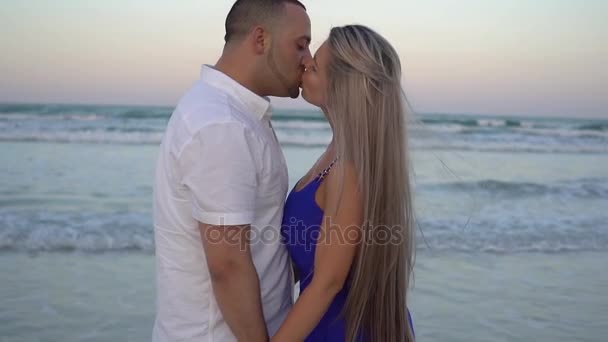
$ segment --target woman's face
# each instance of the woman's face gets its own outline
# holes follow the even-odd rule
[[[326,40],[316,52],[314,57],[308,59],[305,63],[306,69],[302,77],[302,97],[308,102],[320,108],[325,108],[326,102],[326,95],[328,82],[327,75],[327,69],[329,62],[329,55],[328,46]]]

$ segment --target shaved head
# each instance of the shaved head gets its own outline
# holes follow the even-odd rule
[[[294,4],[306,10],[306,8],[299,0],[237,0],[232,7],[226,19],[225,26],[226,31],[224,39],[226,43],[242,38],[256,26],[264,26],[271,29],[277,21],[282,17],[283,11],[286,4]]]

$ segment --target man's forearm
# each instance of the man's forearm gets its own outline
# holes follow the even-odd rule
[[[268,335],[263,315],[260,296],[260,289],[258,276],[253,264],[249,264],[233,268],[228,274],[216,279],[212,279],[213,290],[218,304],[224,318],[230,328],[238,341],[264,342],[268,341]]]

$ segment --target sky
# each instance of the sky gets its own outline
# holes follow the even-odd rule
[[[304,0],[312,23],[313,50],[320,46],[332,27],[355,23],[369,26],[387,38],[399,53],[403,68],[404,89],[415,111],[427,113],[455,113],[608,118],[608,1],[600,0],[348,0]],[[232,4],[232,0],[0,0],[0,102],[173,105],[197,78],[202,64],[214,64],[222,51],[225,17]],[[275,106],[281,108],[312,108],[301,99],[273,99]]]

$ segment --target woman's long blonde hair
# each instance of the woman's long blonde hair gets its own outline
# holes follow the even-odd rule
[[[366,340],[377,342],[407,342],[415,340],[408,322],[407,305],[407,294],[413,269],[415,247],[413,229],[412,195],[410,186],[408,149],[406,141],[407,102],[401,86],[401,64],[396,51],[382,36],[365,26],[351,25],[332,29],[328,39],[330,59],[328,70],[328,87],[326,111],[334,132],[334,140],[339,158],[352,164],[358,173],[359,190],[363,196],[364,220],[362,235],[349,277],[349,293],[344,313],[347,323],[347,341],[354,341],[362,334]]]

